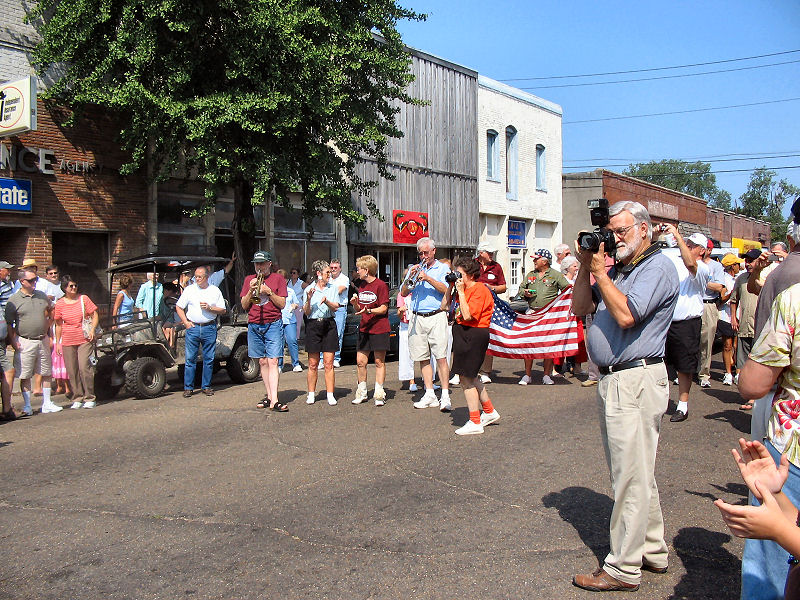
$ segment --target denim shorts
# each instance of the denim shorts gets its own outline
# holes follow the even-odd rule
[[[262,324],[256,324],[252,323],[248,324],[248,354],[250,358],[279,358],[283,356],[284,352],[284,345],[283,326],[282,319],[280,318],[270,323]]]

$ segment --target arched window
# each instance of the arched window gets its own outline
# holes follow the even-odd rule
[[[507,199],[514,200],[518,200],[518,151],[517,130],[511,125],[506,128],[506,186],[506,195]]]
[[[536,144],[536,189],[542,191],[546,191],[545,147],[543,144]]]
[[[499,169],[499,156],[498,133],[491,129],[487,131],[487,143],[486,147],[487,169],[486,178],[492,180],[499,181],[500,176]]]

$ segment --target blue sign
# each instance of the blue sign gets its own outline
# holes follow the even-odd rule
[[[526,247],[526,221],[508,219],[508,247],[515,248],[522,248]]]
[[[32,213],[32,183],[30,180],[22,179],[0,178],[0,210],[28,213]]]

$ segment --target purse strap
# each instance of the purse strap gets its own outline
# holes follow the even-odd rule
[[[84,301],[84,295],[82,295],[80,296],[80,300],[82,311],[82,319],[85,319],[86,317]]]

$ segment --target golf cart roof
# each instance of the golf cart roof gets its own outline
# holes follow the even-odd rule
[[[125,272],[132,272],[143,273],[152,272],[163,273],[190,270],[199,266],[220,263],[227,263],[230,259],[221,257],[211,256],[181,255],[159,255],[152,254],[125,260],[107,269],[107,273],[115,274]]]

